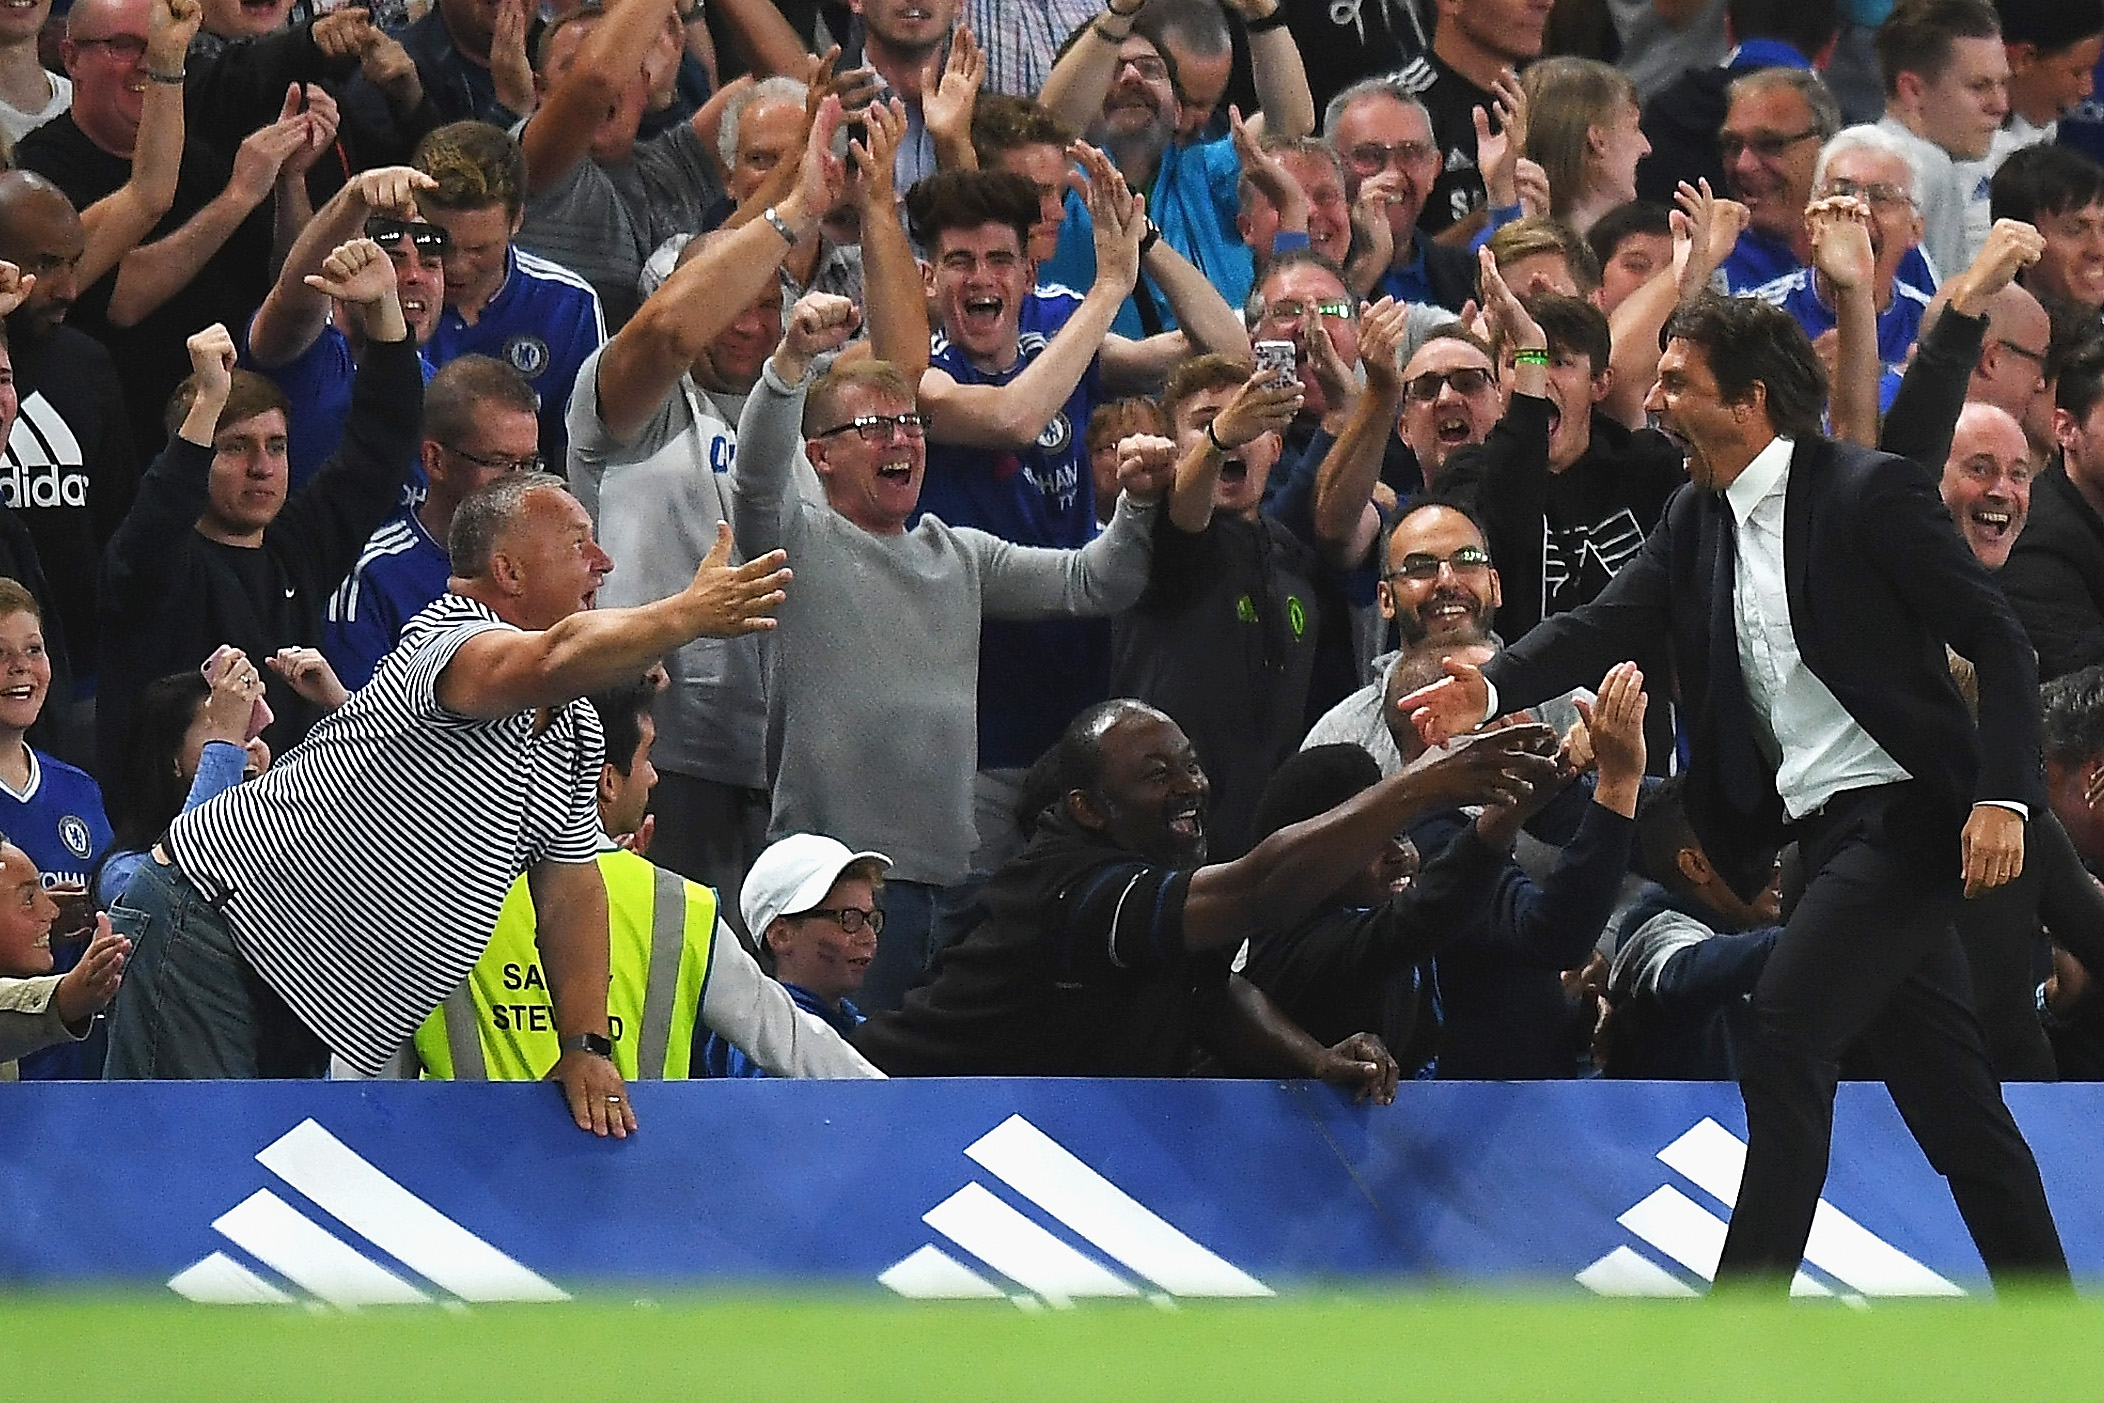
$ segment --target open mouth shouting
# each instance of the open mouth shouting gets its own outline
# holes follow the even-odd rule
[[[1187,844],[1194,843],[1204,838],[1204,820],[1201,803],[1194,800],[1185,805],[1181,805],[1169,811],[1168,826],[1169,832]]]
[[[892,486],[903,486],[911,483],[915,470],[915,465],[910,456],[879,464],[876,468],[876,474],[880,481]]]
[[[1435,418],[1433,427],[1436,439],[1442,447],[1450,449],[1464,445],[1471,441],[1474,427],[1470,415],[1458,409],[1440,412]],[[1558,417],[1552,406],[1551,413],[1551,429],[1552,435]]]
[[[1220,468],[1218,480],[1224,486],[1232,487],[1241,485],[1247,479],[1248,473],[1247,463],[1239,456],[1232,456],[1223,460]]]
[[[1973,532],[1990,543],[1999,543],[2012,539],[2015,525],[2014,514],[2006,507],[1983,503],[1968,512],[1967,520]]]
[[[991,336],[998,331],[1006,305],[1004,299],[996,296],[984,295],[963,298],[961,305],[965,333],[976,337]]]

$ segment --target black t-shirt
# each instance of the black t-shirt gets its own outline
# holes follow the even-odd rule
[[[1431,121],[1433,140],[1441,155],[1441,168],[1418,219],[1418,227],[1434,236],[1485,205],[1485,188],[1477,163],[1473,109],[1480,105],[1495,123],[1494,95],[1479,88],[1428,50],[1398,73],[1397,82],[1425,105]]]
[[[1195,535],[1176,528],[1165,511],[1158,522],[1148,588],[1136,605],[1114,621],[1111,694],[1144,700],[1172,717],[1188,736],[1212,785],[1207,825],[1209,858],[1229,861],[1247,849],[1249,819],[1272,772],[1296,750],[1306,730],[1304,716],[1320,618],[1315,585],[1319,567],[1313,552],[1279,523],[1263,516],[1256,523],[1216,512],[1206,530]]]
[[[98,627],[96,582],[101,549],[130,506],[140,470],[116,365],[100,342],[65,325],[43,337],[14,331],[11,348],[19,410],[0,465],[0,501],[13,510],[34,540],[61,617],[77,674],[92,674],[96,668]]]
[[[103,343],[116,363],[136,444],[157,446],[167,439],[161,419],[172,391],[189,373],[186,338],[217,321],[239,337],[270,286],[273,204],[267,199],[249,214],[189,282],[134,327],[112,326],[107,312],[117,275],[115,270],[82,290],[69,316],[69,325]],[[16,165],[48,177],[81,210],[123,186],[130,176],[131,161],[107,153],[90,141],[67,112],[31,132],[15,148]],[[194,139],[185,145],[173,206],[142,242],[154,243],[183,226],[227,187],[232,170],[231,159]]]
[[[1193,954],[1183,943],[1182,916],[1192,872],[1156,866],[1110,844],[1060,814],[1047,822],[1021,854],[998,871],[977,897],[977,926],[938,955],[927,983],[909,992],[902,1009],[874,1016],[857,1030],[852,1041],[877,1066],[892,1076],[1182,1076],[1191,1070],[1199,1057],[1201,1032],[1225,998],[1228,964],[1219,953]]]
[[[1298,47],[1319,121],[1329,101],[1341,90],[1364,78],[1400,69],[1428,48],[1429,32],[1420,27],[1411,11],[1411,0],[1282,0],[1288,28]],[[1255,111],[1258,105],[1245,34],[1239,24],[1233,26],[1234,67],[1226,97],[1245,113]]]
[[[1664,436],[1649,430],[1634,432],[1598,413],[1593,416],[1591,446],[1569,469],[1548,476],[1541,568],[1543,618],[1566,612],[1597,597],[1620,569],[1640,551],[1644,538],[1659,521],[1669,495],[1686,480],[1684,455]]]

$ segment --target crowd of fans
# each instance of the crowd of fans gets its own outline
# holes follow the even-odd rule
[[[1108,0],[456,0],[329,9],[293,0],[41,0],[0,10],[0,439],[0,1053],[21,1076],[558,1075],[582,1125],[626,1131],[622,1077],[911,1074],[1314,1075],[1381,1097],[1401,1078],[1732,1077],[1736,1025],[1797,886],[1788,858],[1713,859],[1688,822],[1670,657],[1635,657],[1521,724],[1429,751],[1396,701],[1602,594],[1687,482],[1685,441],[1655,419],[1661,333],[1678,308],[1715,293],[1783,308],[1825,368],[1824,430],[1938,474],[1954,528],[2008,593],[2039,657],[2050,811],[2029,814],[2032,860],[1960,918],[1982,1033],[2001,1077],[2104,1076],[2104,629],[2104,173],[2080,123],[2104,42],[2100,0]]]

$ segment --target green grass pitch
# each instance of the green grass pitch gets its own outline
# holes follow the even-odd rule
[[[1185,1303],[1176,1308],[1090,1303],[1069,1311],[1023,1312],[1006,1303],[914,1304],[862,1295],[605,1297],[552,1306],[335,1313],[292,1308],[197,1307],[165,1299],[0,1295],[0,1397],[187,1400],[430,1399],[631,1403],[647,1399],[848,1403],[1007,1400],[1117,1403],[1416,1399],[1735,1403],[1739,1400],[1962,1400],[1979,1403],[2104,1397],[2089,1351],[2104,1330],[2104,1308],[2073,1301],[1881,1302],[1866,1311],[1831,1303],[1606,1302],[1562,1297],[1375,1293],[1319,1293],[1260,1303]]]

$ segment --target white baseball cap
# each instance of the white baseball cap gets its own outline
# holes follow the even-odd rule
[[[790,835],[770,845],[752,865],[740,893],[740,910],[755,943],[764,943],[766,929],[776,917],[808,911],[818,905],[846,868],[860,860],[873,860],[888,869],[893,863],[887,855],[871,851],[856,852],[832,837],[806,833]]]

